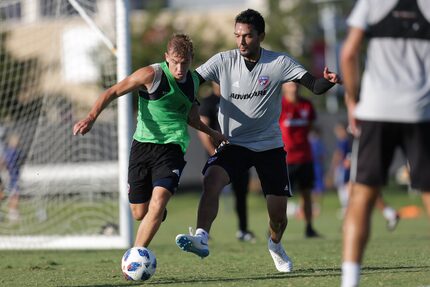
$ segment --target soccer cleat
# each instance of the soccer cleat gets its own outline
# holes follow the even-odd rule
[[[179,248],[184,251],[193,253],[202,258],[207,257],[209,254],[209,250],[208,245],[206,241],[203,237],[197,235],[193,235],[190,227],[190,234],[180,234],[176,236],[176,243]]]
[[[250,231],[246,231],[238,230],[236,234],[236,238],[240,241],[254,243],[256,243],[256,239],[255,235],[251,232]]]
[[[293,264],[281,244],[275,244],[269,237],[268,244],[268,248],[273,260],[275,264],[276,269],[280,272],[292,272],[293,268]]]
[[[164,222],[167,216],[167,209],[165,209],[163,215],[162,222]]]
[[[306,228],[305,233],[305,237],[308,238],[321,238],[322,236],[311,227],[313,226],[308,225]]]
[[[389,231],[394,231],[397,226],[398,223],[400,219],[400,217],[397,213],[395,216],[386,220],[387,221],[387,225],[386,226]]]
[[[393,231],[396,227],[399,221],[400,217],[397,211],[393,208],[389,206],[385,206],[382,212],[383,214],[383,215],[387,222],[387,228],[389,231]]]

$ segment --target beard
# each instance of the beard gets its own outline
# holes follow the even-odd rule
[[[248,59],[257,60],[259,57],[260,51],[260,47],[256,48],[257,49],[252,49],[252,48],[248,46],[246,50],[242,51],[239,47],[239,51],[241,55],[242,56]]]
[[[252,52],[248,49],[244,51],[243,51],[239,49],[240,54],[245,57],[248,57],[252,55]]]

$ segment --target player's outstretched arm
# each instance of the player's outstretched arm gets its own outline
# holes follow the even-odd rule
[[[325,79],[334,84],[342,84],[342,81],[340,76],[335,73],[330,71],[328,68],[329,67],[325,67],[323,71],[323,75]]]
[[[113,100],[138,88],[142,86],[149,88],[152,84],[154,76],[154,70],[151,66],[147,66],[138,70],[123,80],[104,91],[98,98],[94,104],[86,118],[79,121],[74,125],[73,130],[73,135],[81,134],[83,135],[90,131],[95,121],[100,114]]]
[[[300,79],[294,81],[304,86],[308,89],[315,94],[319,95],[324,93],[334,86],[336,84],[341,84],[342,82],[340,76],[333,72],[329,71],[326,66],[323,71],[323,78],[316,78],[307,71]]]
[[[192,127],[210,136],[212,139],[214,146],[218,146],[223,142],[227,143],[229,141],[228,140],[224,135],[217,131],[212,129],[206,125],[206,124],[201,121],[198,109],[198,105],[194,102],[193,105],[189,113],[188,118],[188,124]]]

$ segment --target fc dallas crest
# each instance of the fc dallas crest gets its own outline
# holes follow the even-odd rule
[[[258,80],[260,86],[266,87],[269,83],[269,77],[267,76],[260,76]]]

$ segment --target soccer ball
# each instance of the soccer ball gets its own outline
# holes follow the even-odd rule
[[[122,258],[122,263],[121,265],[123,274],[126,280],[138,281],[139,280],[147,280],[155,273],[156,267],[156,258],[154,254],[148,249],[143,247],[133,247],[126,251]]]

